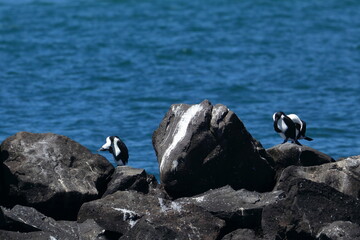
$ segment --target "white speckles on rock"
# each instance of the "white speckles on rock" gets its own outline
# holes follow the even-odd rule
[[[336,221],[331,223],[323,226],[318,233],[316,237],[318,239],[359,239],[360,235],[360,229],[358,224],[350,222],[351,221]]]
[[[175,202],[171,202],[171,209],[178,212],[182,212],[181,211],[182,208],[180,203]]]
[[[202,208],[191,203],[172,201],[165,198],[162,193],[144,194],[133,191],[118,191],[101,199],[84,203],[79,212],[78,217],[78,222],[82,222],[87,219],[94,219],[102,227],[109,231],[116,232],[123,235],[122,239],[219,239],[220,233],[222,229],[225,225],[225,221],[214,216]],[[134,221],[129,223],[130,218]]]
[[[182,108],[181,104],[177,105],[173,105],[171,108],[172,112],[174,113],[175,117],[181,116],[184,112],[182,109]]]
[[[158,198],[160,207],[160,211],[163,212],[167,211],[168,208],[166,207],[164,203],[164,199],[162,198]]]
[[[346,164],[348,168],[359,168],[360,164],[360,154],[359,156],[355,156],[349,157],[345,159],[342,160],[342,161],[346,161]],[[341,161],[339,162],[343,163]]]
[[[197,228],[190,223],[189,226],[192,232],[192,234],[188,234],[189,239],[192,239],[192,236],[196,236],[196,238],[201,239],[201,234],[198,228]]]
[[[194,198],[195,201],[199,203],[203,202],[205,198],[205,196],[202,196]]]
[[[274,189],[287,189],[287,184],[293,180],[298,178],[307,179],[311,181],[320,183],[324,183],[345,194],[358,198],[360,190],[360,157],[353,157],[340,160],[339,161],[325,164],[322,164],[318,166],[291,166],[282,171],[277,183]],[[312,157],[311,160],[315,160]]]
[[[21,204],[31,206],[35,206],[41,204],[47,216],[63,219],[72,219],[76,217],[76,213],[83,202],[92,200],[98,197],[99,192],[105,191],[107,177],[111,174],[114,168],[106,159],[97,154],[92,154],[87,148],[65,136],[49,133],[42,134],[25,132],[21,132],[8,138],[1,144],[1,149],[9,153],[7,157],[3,162],[9,169],[12,178],[16,179],[16,187],[17,191],[12,191],[7,197],[6,201],[12,204]],[[55,202],[59,203],[56,208],[52,207]],[[13,183],[9,183],[9,188],[14,188]],[[25,199],[20,202],[19,199]],[[25,186],[33,186],[30,188]]]
[[[229,111],[229,110],[226,106],[222,105],[217,105],[213,107],[212,112],[211,124],[214,125],[218,125],[221,120],[223,120],[223,119]]]
[[[171,169],[172,171],[176,171],[178,166],[178,161],[176,160],[175,159],[172,163],[172,168]]]
[[[176,202],[172,202],[171,201],[170,206],[166,206],[170,204],[166,204],[164,199],[162,198],[158,198],[160,206],[160,211],[164,213],[168,212],[169,211],[175,211],[180,213],[182,208],[180,203]]]

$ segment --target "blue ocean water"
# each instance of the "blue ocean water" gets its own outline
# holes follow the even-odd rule
[[[267,148],[282,142],[281,138],[273,131],[272,114],[279,110],[289,113],[296,113],[308,123],[307,135],[314,138],[313,142],[302,142],[336,158],[360,154],[359,126],[360,54],[360,1],[354,0],[305,1],[299,0],[282,1],[266,0],[185,1],[181,0],[77,0],[0,0],[0,142],[19,131],[39,132],[51,132],[68,136],[95,152],[104,143],[107,136],[118,135],[124,140],[130,151],[129,165],[142,168],[158,176],[158,165],[151,141],[152,134],[172,103],[196,104],[207,98],[214,104],[221,103],[227,106],[239,116],[251,134]],[[111,154],[101,153],[108,159],[113,162]]]

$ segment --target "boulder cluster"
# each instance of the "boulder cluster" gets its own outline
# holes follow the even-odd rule
[[[264,149],[259,141],[253,138],[237,115],[222,104],[213,105],[206,100],[196,105],[176,104],[172,105],[153,135],[153,144],[160,168],[160,183],[143,169],[121,166],[115,168],[101,155],[91,153],[87,148],[65,136],[49,133],[38,133],[20,132],[4,140],[0,146],[0,239],[38,239],[42,240],[79,239],[89,240],[138,239],[220,239],[228,240],[243,239],[253,240],[260,239],[360,239],[360,156],[347,157],[336,161],[329,156],[310,147],[287,143]]]

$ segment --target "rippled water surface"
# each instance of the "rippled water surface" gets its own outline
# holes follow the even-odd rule
[[[360,1],[282,1],[266,0],[260,1],[240,0],[210,1],[156,0],[151,1],[101,0],[74,1],[66,0],[0,0],[0,142],[19,131],[42,132],[52,132],[68,136],[95,152],[104,142],[107,135],[118,135],[124,140],[130,151],[129,165],[141,168],[158,175],[158,165],[151,141],[152,134],[172,103],[185,103],[194,104],[208,98],[213,104],[220,103],[225,104],[239,116],[251,134],[267,148],[283,141],[272,129],[272,113],[281,110],[287,113],[296,113],[308,123],[308,134],[315,141],[303,143],[326,153],[335,158],[360,154],[359,126],[360,108]],[[111,161],[111,154],[101,153]]]

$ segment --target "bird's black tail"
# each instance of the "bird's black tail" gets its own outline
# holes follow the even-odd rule
[[[313,141],[313,139],[309,137],[305,136],[304,139],[309,141]]]

